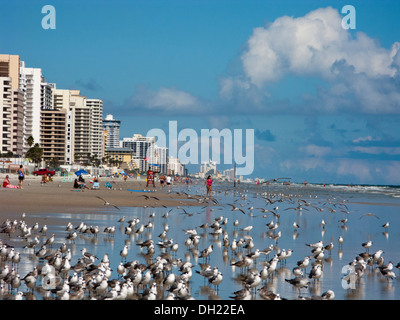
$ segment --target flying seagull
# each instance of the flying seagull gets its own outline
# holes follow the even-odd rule
[[[381,219],[375,214],[371,213],[366,213],[368,214],[363,214],[360,218],[360,219],[364,217],[365,216],[373,216],[377,218],[377,219]]]
[[[231,206],[232,206],[232,210],[230,211],[237,211],[237,210],[242,212],[244,214],[246,213],[241,209],[232,204],[227,204]]]
[[[99,196],[95,196],[98,198],[104,201],[104,205],[110,205],[114,207],[119,210],[121,209],[117,206],[112,204],[111,204],[103,198]]]

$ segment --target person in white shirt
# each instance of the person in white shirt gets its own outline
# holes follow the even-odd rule
[[[172,180],[170,176],[168,175],[166,179],[166,182],[169,189],[171,184],[171,180]]]

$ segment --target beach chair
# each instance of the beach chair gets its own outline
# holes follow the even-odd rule
[[[112,189],[112,186],[110,182],[106,182],[105,185],[107,189]]]
[[[97,189],[97,191],[100,187],[100,183],[98,182],[93,182],[93,186],[92,189]]]

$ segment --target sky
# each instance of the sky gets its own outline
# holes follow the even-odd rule
[[[288,177],[297,182],[400,185],[400,179],[400,42],[400,2],[388,0],[373,1],[269,0],[207,0],[61,1],[18,0],[0,2],[0,30],[10,30],[0,35],[0,54],[19,54],[28,67],[42,68],[46,80],[63,89],[79,89],[84,96],[103,99],[104,114],[110,113],[121,120],[121,137],[129,137],[136,133],[146,134],[150,129],[162,129],[169,138],[169,121],[177,121],[177,131],[192,129],[200,135],[202,129],[234,130],[242,129],[242,152],[254,153],[254,167],[248,177],[273,178]],[[55,8],[55,29],[44,29],[41,22],[50,14],[41,10],[47,4]],[[222,147],[220,170],[232,167],[232,163]],[[255,130],[253,143],[246,144],[246,129]],[[189,172],[199,171],[199,164],[188,164]],[[353,6],[354,12],[341,10],[347,5]],[[233,144],[241,143],[235,138]]]

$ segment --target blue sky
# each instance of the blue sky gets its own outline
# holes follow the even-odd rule
[[[203,129],[255,129],[255,168],[251,176],[269,178],[288,176],[295,181],[365,184],[400,184],[400,84],[399,21],[400,5],[399,1],[307,1],[251,1],[227,0],[199,1],[177,0],[143,1],[52,1],[3,1],[0,5],[0,28],[11,31],[0,36],[0,53],[19,54],[29,67],[41,67],[47,80],[56,83],[58,88],[79,89],[86,97],[104,99],[104,111],[122,120],[121,136],[130,136],[134,133],[146,134],[149,129],[160,128],[167,131],[169,120],[178,120],[178,131],[184,128]],[[56,10],[56,30],[44,30],[41,26],[43,5],[52,4]],[[356,30],[346,30],[341,27],[342,9],[346,5],[353,5],[356,10]],[[190,171],[198,170],[198,166],[189,166]]]

